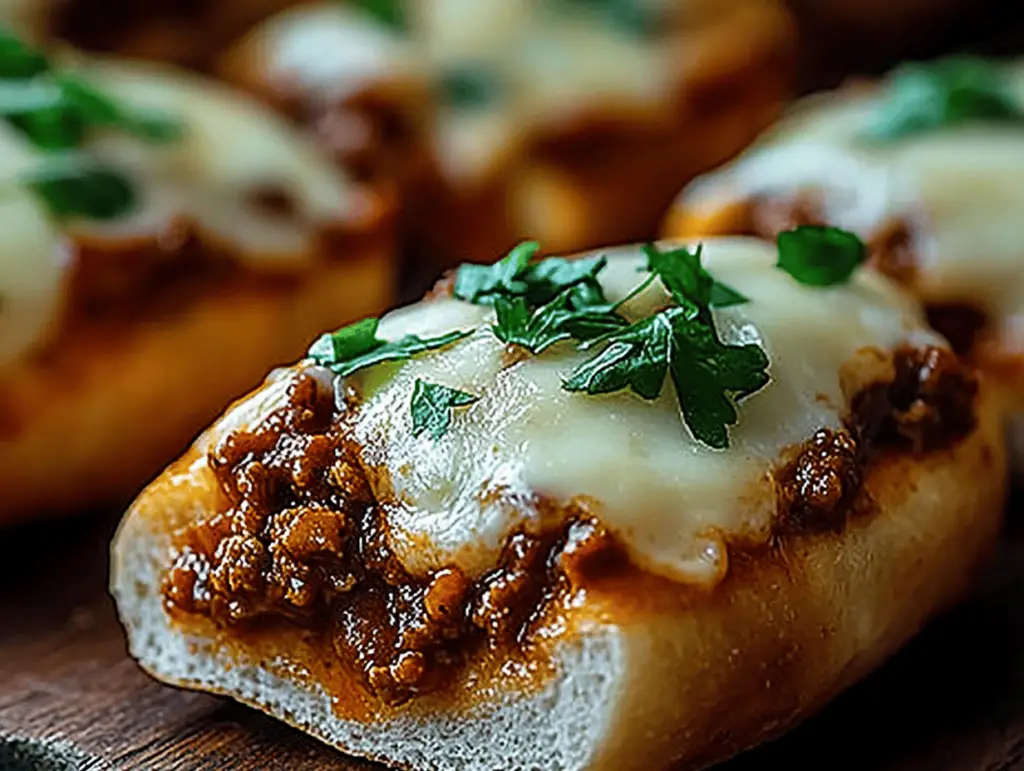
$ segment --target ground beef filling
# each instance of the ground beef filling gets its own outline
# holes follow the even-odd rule
[[[867,465],[875,453],[889,449],[922,453],[939,450],[956,442],[972,432],[976,424],[975,403],[978,383],[973,371],[949,350],[930,346],[923,348],[900,348],[893,355],[894,377],[892,381],[874,383],[859,391],[851,400],[850,412],[842,429],[820,429],[775,476],[779,503],[776,530],[783,533],[842,529],[848,516],[855,513],[854,501],[860,488]]]
[[[624,547],[581,506],[570,505],[540,519],[560,523],[541,532],[517,531],[507,539],[496,567],[473,581],[452,566],[422,578],[409,575],[389,547],[384,528],[388,503],[375,500],[357,448],[345,440],[349,407],[337,404],[333,384],[308,370],[292,382],[287,403],[252,430],[230,434],[210,452],[209,463],[229,503],[221,513],[177,535],[178,553],[162,587],[166,609],[173,615],[199,614],[237,632],[279,629],[282,622],[313,631],[344,666],[351,666],[368,690],[392,705],[447,686],[469,660],[492,653],[503,659],[527,647],[547,610],[598,579],[632,569]],[[934,450],[968,433],[974,425],[975,380],[947,350],[903,349],[894,355],[895,379],[863,388],[854,398],[846,428],[818,432],[777,475],[781,532],[841,528],[860,487],[865,465],[876,450],[888,447],[920,452]]]
[[[162,586],[165,606],[173,614],[199,614],[242,633],[285,622],[316,631],[344,663],[349,661],[370,691],[392,705],[445,686],[470,657],[522,647],[545,610],[591,572],[620,562],[620,548],[608,533],[581,510],[566,510],[560,526],[540,533],[516,532],[507,540],[496,568],[473,581],[451,566],[424,578],[409,576],[389,548],[382,527],[382,504],[374,500],[356,449],[342,438],[345,408],[336,406],[333,387],[306,373],[292,383],[288,403],[253,430],[230,435],[211,452],[209,462],[230,505],[221,514],[180,534],[178,555]]]

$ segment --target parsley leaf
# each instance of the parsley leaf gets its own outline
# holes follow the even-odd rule
[[[483,108],[500,98],[502,91],[502,85],[497,75],[482,65],[466,66],[449,69],[441,74],[438,86],[446,104],[456,108],[469,110]]]
[[[29,78],[49,70],[49,65],[45,57],[11,33],[5,26],[0,25],[0,78],[13,78],[18,79]]]
[[[391,28],[402,31],[406,29],[407,21],[404,6],[404,0],[358,0],[359,6],[378,21]]]
[[[179,122],[161,113],[131,108],[103,93],[76,76],[68,74],[62,74],[56,77],[56,82],[62,90],[63,99],[67,108],[78,113],[84,123],[98,127],[116,127],[147,140],[157,142],[181,138],[183,127]]]
[[[575,297],[571,288],[565,291],[551,302],[531,312],[526,300],[522,297],[498,296],[495,301],[496,322],[493,327],[494,335],[505,343],[519,345],[536,355],[558,342],[571,339],[584,341],[598,338],[628,326],[628,322],[606,305],[574,308]]]
[[[629,388],[646,400],[656,399],[661,393],[667,372],[674,319],[686,315],[683,309],[674,307],[637,322],[606,339],[608,345],[595,357],[577,367],[562,384],[567,391],[584,391],[591,395],[609,393]]]
[[[676,326],[677,335],[673,339],[674,349],[670,359],[670,369],[685,423],[697,440],[713,448],[722,449],[729,447],[728,426],[735,425],[738,419],[735,402],[763,388],[771,380],[766,371],[769,361],[764,351],[755,344],[727,345],[718,338],[713,327],[706,325],[685,324]]]
[[[1000,122],[1024,122],[1024,110],[1017,102],[998,66],[983,59],[971,57],[951,57],[929,63],[908,63],[896,68],[888,78],[886,97],[865,132],[867,139],[892,140],[914,134],[977,121]]]
[[[662,252],[655,244],[645,244],[643,251],[647,258],[647,270],[658,277],[677,303],[684,306],[691,301],[713,308],[722,308],[745,303],[749,301],[745,296],[727,285],[716,281],[701,264],[702,245],[698,244],[692,253],[685,245]]]
[[[82,143],[89,127],[114,127],[152,141],[180,138],[182,127],[178,121],[155,112],[138,110],[103,93],[72,73],[55,71],[45,57],[0,27],[0,114],[43,150],[63,150],[76,147]]]
[[[800,226],[792,230],[780,232],[777,237],[778,255],[777,267],[785,271],[802,284],[817,287],[825,287],[846,282],[867,257],[866,245],[853,233],[833,227],[809,226]]]
[[[757,345],[727,345],[719,339],[712,323],[694,317],[687,309],[676,306],[654,314],[607,338],[608,345],[594,358],[578,366],[563,383],[563,388],[595,395],[630,389],[646,400],[653,400],[660,396],[667,373],[671,373],[684,421],[697,440],[716,449],[728,447],[727,426],[736,424],[738,417],[734,402],[764,387],[770,381],[767,373],[768,357]]]
[[[134,189],[125,177],[112,170],[82,164],[68,163],[53,163],[28,173],[22,178],[24,183],[43,200],[53,215],[60,218],[82,217],[100,220],[114,219],[135,207],[136,201]]]
[[[453,293],[456,298],[480,305],[492,305],[498,295],[524,297],[531,305],[543,305],[552,301],[567,289],[573,288],[572,305],[577,308],[604,303],[604,296],[596,277],[608,263],[604,256],[576,260],[557,257],[551,257],[538,262],[530,262],[540,248],[536,242],[524,242],[511,250],[507,256],[493,265],[462,264],[456,275]]]
[[[530,261],[540,248],[536,242],[524,242],[512,249],[506,257],[492,265],[463,264],[457,271],[453,290],[454,297],[476,304],[492,304],[494,294],[523,295],[527,289],[526,283],[519,278],[525,271]]]
[[[444,347],[470,334],[470,331],[456,331],[435,337],[423,339],[415,335],[407,335],[396,341],[382,341],[376,335],[379,323],[378,318],[367,318],[331,333],[324,334],[313,343],[307,354],[315,363],[328,367],[342,378],[357,371],[383,362],[409,359],[416,354]]]
[[[449,429],[453,418],[452,413],[454,408],[467,406],[477,401],[479,397],[459,390],[417,379],[415,382],[411,402],[412,424],[412,433],[414,437],[427,431],[435,442],[443,437]]]

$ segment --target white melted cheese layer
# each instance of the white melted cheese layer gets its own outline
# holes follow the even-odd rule
[[[890,222],[903,219],[914,227],[916,256],[920,270],[920,292],[927,301],[972,303],[986,309],[1008,331],[1019,328],[1024,318],[1024,132],[1024,124],[978,124],[910,135],[889,143],[865,141],[860,137],[880,107],[877,93],[842,92],[809,97],[737,160],[689,186],[677,204],[698,214],[759,195],[786,197],[806,193],[822,203],[822,212],[830,223],[856,232],[866,239]],[[1007,68],[1016,97],[1024,108],[1024,68]]]
[[[63,309],[72,237],[100,246],[140,242],[167,233],[170,224],[188,219],[214,246],[225,249],[253,269],[301,268],[316,256],[319,238],[326,229],[344,227],[361,214],[359,192],[344,175],[292,127],[261,104],[208,81],[170,69],[136,63],[95,63],[76,68],[88,82],[128,106],[158,111],[184,123],[184,135],[178,140],[157,144],[116,131],[95,134],[77,154],[86,162],[94,161],[123,173],[135,188],[139,206],[113,221],[70,220],[62,223],[51,217],[45,204],[23,185],[23,175],[53,162],[22,135],[0,121],[0,371],[44,343]],[[280,218],[269,215],[253,202],[253,196],[266,189],[280,189],[294,201],[295,216]]]
[[[673,76],[670,47],[620,29],[590,10],[580,10],[581,3],[566,2],[560,10],[552,0],[435,0],[406,3],[411,26],[407,34],[390,30],[361,11],[341,3],[310,5],[283,13],[264,26],[255,39],[270,82],[283,89],[296,82],[323,102],[343,98],[375,83],[399,80],[436,81],[444,71],[469,71],[497,84],[497,95],[482,105],[467,107],[437,103],[433,105],[432,139],[441,167],[453,178],[471,182],[485,176],[535,125],[583,108],[653,103],[664,96]],[[665,0],[649,0],[656,9],[665,5]]]
[[[739,403],[740,422],[730,430],[731,447],[721,452],[695,442],[682,422],[671,382],[657,401],[646,401],[629,391],[596,397],[564,391],[560,382],[587,356],[566,343],[509,365],[505,346],[491,333],[492,310],[453,299],[430,300],[393,312],[381,321],[380,336],[391,340],[410,333],[431,336],[455,330],[475,329],[471,336],[447,348],[355,375],[352,384],[365,399],[358,409],[354,429],[370,465],[386,472],[377,492],[383,498],[392,545],[407,569],[417,574],[455,563],[472,576],[494,565],[502,542],[517,526],[539,524],[538,496],[561,505],[584,495],[597,516],[625,541],[640,566],[685,581],[712,583],[726,572],[724,540],[730,536],[766,537],[776,508],[770,473],[785,449],[802,443],[821,427],[839,427],[844,405],[838,374],[840,367],[864,346],[889,350],[905,342],[941,344],[923,325],[916,306],[887,280],[864,270],[846,285],[823,289],[806,288],[775,267],[775,246],[756,239],[714,239],[705,244],[705,263],[712,273],[750,298],[750,303],[714,311],[724,341],[760,344],[770,357],[770,385]],[[451,429],[436,443],[426,435],[412,437],[410,401],[417,378],[476,394],[480,401],[455,411]],[[600,276],[610,301],[623,298],[644,279],[642,256],[634,246],[609,252],[610,265]],[[657,283],[629,303],[625,314],[638,319],[665,305],[667,295]]]

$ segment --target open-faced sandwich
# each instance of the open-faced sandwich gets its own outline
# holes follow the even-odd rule
[[[1003,383],[1011,412],[1024,412],[1024,186],[1024,72],[1019,65],[972,59],[947,59],[928,64],[906,64],[879,84],[862,84],[808,98],[735,162],[691,185],[680,197],[666,224],[669,236],[751,233],[770,237],[797,224],[832,224],[855,231],[868,243],[874,266],[909,287],[927,306],[932,325]]]
[[[0,522],[35,513],[130,499],[232,399],[257,384],[270,366],[295,359],[323,327],[378,311],[391,302],[392,249],[386,203],[333,166],[287,122],[249,97],[172,69],[126,62],[81,61],[55,64],[6,33],[0,36],[0,75],[3,79],[3,118],[0,122],[0,463]]]
[[[789,16],[779,0],[494,0],[370,1],[305,4],[269,20],[227,54],[221,71],[227,79],[259,93],[317,130],[325,144],[344,158],[356,157],[390,172],[406,195],[411,242],[437,260],[492,259],[525,236],[536,238],[547,248],[564,251],[654,236],[660,216],[683,181],[736,153],[777,115],[788,92],[795,53]]]
[[[845,231],[805,227],[775,245],[757,238],[710,239],[701,246],[624,247],[571,260],[529,261],[536,245],[524,244],[495,266],[465,265],[416,305],[324,335],[298,365],[272,373],[263,387],[234,405],[130,508],[113,545],[112,588],[134,657],[163,682],[232,695],[349,752],[412,769],[533,770],[701,768],[778,734],[872,669],[964,591],[999,531],[1005,474],[999,415],[989,390],[927,326],[912,298],[879,273],[857,270],[865,245]]]

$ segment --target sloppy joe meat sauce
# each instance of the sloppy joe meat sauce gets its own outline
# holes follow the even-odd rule
[[[827,221],[814,197],[805,193],[787,197],[771,196],[755,196],[744,208],[744,216],[737,233],[773,239],[782,231],[805,225],[828,225]],[[868,241],[869,261],[876,269],[901,284],[912,288],[917,279],[917,266],[914,243],[915,237],[913,224],[904,220],[890,220],[874,233]],[[973,353],[989,327],[989,320],[983,308],[964,303],[933,303],[925,306],[929,324],[949,341],[954,350],[961,355]]]
[[[376,500],[358,448],[346,439],[355,407],[335,397],[334,388],[313,373],[295,373],[285,404],[254,427],[227,435],[210,451],[207,459],[225,500],[222,509],[174,534],[176,554],[162,586],[165,609],[177,623],[211,620],[228,639],[248,640],[299,633],[312,640],[322,665],[345,671],[338,687],[349,689],[358,682],[368,698],[394,706],[422,694],[444,692],[483,659],[509,662],[529,653],[550,613],[567,610],[588,586],[647,575],[631,563],[624,547],[583,502],[573,501],[539,520],[560,524],[512,533],[496,566],[473,581],[451,566],[424,577],[410,576],[389,549],[385,532],[388,501]],[[775,474],[779,508],[775,531],[781,535],[842,527],[847,516],[856,514],[859,488],[875,451],[929,452],[952,444],[973,430],[976,380],[948,350],[930,348],[897,350],[892,356],[893,379],[868,385],[855,393],[844,429],[821,431],[793,452]],[[681,597],[695,588],[668,582]]]

